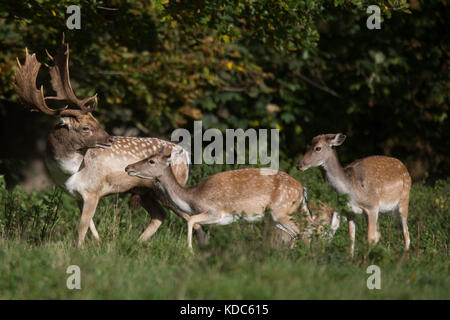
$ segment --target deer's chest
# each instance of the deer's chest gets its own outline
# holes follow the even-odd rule
[[[63,159],[63,160],[46,159],[46,164],[51,177],[54,183],[63,189],[70,194],[75,197],[79,197],[78,190],[82,187],[84,183],[80,177],[80,170],[82,159],[74,158]]]

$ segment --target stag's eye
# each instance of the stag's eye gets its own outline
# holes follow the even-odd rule
[[[149,162],[147,163],[154,164],[155,162],[155,161],[151,159],[147,161]]]
[[[321,151],[321,147],[316,147],[315,150],[317,152]]]

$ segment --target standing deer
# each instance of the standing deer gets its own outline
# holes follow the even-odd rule
[[[351,255],[354,251],[355,231],[354,214],[360,214],[364,211],[368,217],[368,243],[375,244],[380,240],[380,234],[378,230],[378,213],[389,211],[398,208],[401,218],[405,249],[409,249],[410,239],[407,224],[409,195],[411,186],[411,178],[405,166],[398,159],[384,156],[371,156],[358,160],[343,168],[340,164],[334,147],[341,145],[345,141],[346,135],[340,133],[319,135],[313,138],[304,156],[298,163],[297,168],[304,171],[312,167],[322,166],[326,173],[327,178],[333,188],[340,194],[349,194],[350,198],[348,205],[352,213],[348,216],[351,241]]]
[[[82,212],[78,232],[78,246],[82,247],[88,226],[96,240],[100,239],[92,219],[95,213],[99,199],[105,195],[130,191],[140,197],[141,204],[151,216],[151,222],[138,240],[143,241],[149,239],[157,230],[167,215],[156,199],[160,200],[163,204],[169,204],[153,187],[153,182],[131,177],[124,172],[126,165],[157,153],[162,146],[166,146],[169,150],[177,150],[177,161],[170,167],[179,184],[184,185],[188,178],[189,160],[187,152],[179,146],[170,142],[155,138],[113,137],[103,130],[92,114],[97,105],[97,95],[80,100],[75,95],[71,85],[69,73],[69,45],[65,43],[63,35],[62,43],[55,57],[47,54],[54,64],[50,67],[51,85],[57,96],[44,98],[43,86],[39,91],[36,87],[36,79],[41,65],[34,55],[29,55],[27,49],[25,64],[21,65],[17,58],[18,68],[15,77],[15,89],[22,101],[33,111],[39,111],[52,116],[60,116],[60,121],[50,134],[47,142],[46,157],[46,164],[53,181],[76,199]],[[47,104],[47,100],[65,100],[75,105],[78,109],[61,108],[52,110]],[[199,240],[203,243],[203,234],[200,226],[195,226]],[[181,212],[176,212],[187,220],[188,216]]]
[[[298,210],[300,205],[307,210],[305,199],[305,190],[299,182],[285,173],[268,169],[253,168],[229,171],[215,174],[204,179],[194,186],[186,188],[178,182],[170,168],[173,158],[177,151],[169,153],[162,149],[160,153],[126,167],[125,171],[131,176],[135,176],[147,180],[155,180],[158,187],[173,205],[190,216],[187,221],[188,231],[188,247],[192,251],[192,229],[194,224],[212,224],[227,225],[237,220],[241,217],[248,222],[252,222],[262,219],[265,211],[270,208],[271,216],[277,227],[294,237],[301,232],[290,215]]]

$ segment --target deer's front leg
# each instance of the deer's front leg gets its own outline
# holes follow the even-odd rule
[[[83,208],[80,223],[78,229],[78,244],[77,244],[79,248],[83,246],[84,239],[86,235],[88,227],[89,227],[91,223],[93,224],[92,219],[95,213],[96,208],[99,200],[99,198],[95,196],[96,197],[90,197],[84,198]],[[95,227],[94,225],[94,229],[96,233]],[[93,232],[94,233],[94,237],[95,237],[95,233]]]
[[[370,245],[374,245],[378,242],[380,238],[380,234],[378,230],[378,207],[376,207],[366,211],[368,218],[368,241]]]
[[[192,231],[195,224],[212,224],[217,222],[220,221],[220,214],[208,212],[204,212],[204,213],[199,214],[192,216],[191,216],[187,219],[188,233],[188,248],[192,251],[193,251],[192,244]]]
[[[94,237],[97,241],[100,241],[100,238],[94,223],[93,220],[92,218],[89,224],[89,228]],[[83,208],[83,202],[81,201],[77,201],[78,206],[80,210],[80,214],[82,214]]]
[[[194,230],[198,241],[201,245],[205,245],[206,243],[206,239],[203,231],[200,225],[199,224],[195,224],[193,227]],[[189,215],[183,212],[173,208],[172,210],[181,217],[185,220],[188,221],[190,217]]]
[[[152,193],[140,196],[140,203],[146,210],[150,215],[152,220],[150,224],[141,236],[140,235],[139,241],[143,241],[147,240],[153,236],[162,223],[167,217],[167,213],[158,201],[154,198],[154,194],[150,194]],[[206,244],[206,240],[202,229],[200,225],[197,224],[193,227],[195,231],[197,239],[201,245]],[[181,211],[174,208],[170,208],[178,215],[188,222],[189,215]],[[164,203],[167,205],[169,203]]]
[[[350,254],[352,258],[354,255],[355,242],[355,238],[356,228],[354,218],[355,220],[355,215],[351,213],[347,216],[348,222],[349,234],[351,242],[350,249]]]

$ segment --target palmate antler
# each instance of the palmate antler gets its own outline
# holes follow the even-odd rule
[[[84,113],[92,112],[97,107],[97,94],[82,100],[78,99],[74,93],[70,82],[69,67],[69,45],[64,42],[64,33],[62,42],[57,54],[53,57],[46,51],[50,59],[54,62],[54,66],[49,66],[51,79],[52,88],[56,92],[56,96],[48,97],[44,97],[43,87],[42,85],[39,91],[36,87],[36,80],[41,64],[36,58],[35,54],[29,55],[27,48],[25,64],[21,65],[19,59],[17,59],[18,65],[18,69],[15,75],[15,88],[17,93],[30,109],[35,111],[37,110],[49,115],[65,114],[70,115],[73,110],[67,109],[69,106],[59,109],[50,109],[46,103],[46,100],[64,100],[72,102]],[[88,107],[87,103],[93,100],[93,104]]]

